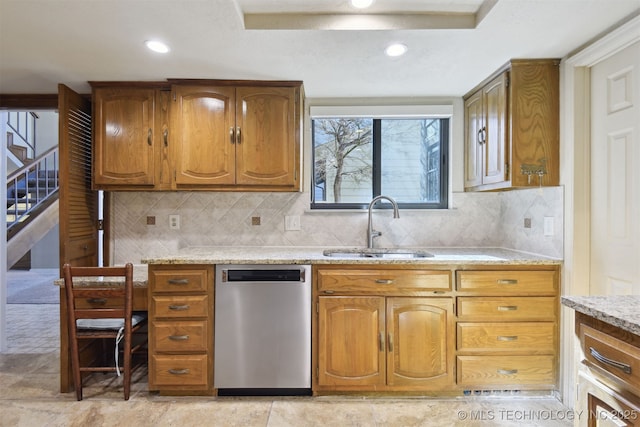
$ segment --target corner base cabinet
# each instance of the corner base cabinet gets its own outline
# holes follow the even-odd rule
[[[213,266],[197,265],[149,265],[149,390],[169,394],[213,394],[213,285],[214,275]]]

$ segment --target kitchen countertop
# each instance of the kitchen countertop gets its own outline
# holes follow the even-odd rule
[[[540,265],[554,265],[561,264],[563,260],[513,250],[497,248],[401,248],[405,249],[417,249],[432,253],[435,257],[421,258],[363,258],[327,256],[323,255],[323,249],[335,249],[345,252],[356,250],[356,248],[330,247],[193,247],[184,249],[175,254],[159,257],[151,257],[140,261],[145,264],[409,264],[482,264],[509,265],[513,264]]]
[[[102,287],[114,285],[122,286],[124,282],[124,279],[119,277],[77,277],[75,280],[79,282],[84,286],[91,287]],[[134,287],[147,287],[148,269],[147,265],[142,265],[138,264],[134,265],[133,278],[133,283]],[[64,286],[64,279],[61,278],[54,281],[54,285],[60,286]]]
[[[613,296],[566,296],[561,298],[562,304],[573,309],[578,312],[587,315],[640,336],[640,295],[615,295]]]

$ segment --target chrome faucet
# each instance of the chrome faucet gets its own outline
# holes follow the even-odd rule
[[[367,241],[367,248],[373,248],[373,242],[374,238],[380,236],[382,233],[373,229],[372,224],[372,208],[379,200],[384,199],[388,200],[392,205],[394,212],[394,218],[399,218],[399,211],[398,206],[395,200],[387,196],[379,195],[372,199],[369,205],[368,210],[368,218]]]

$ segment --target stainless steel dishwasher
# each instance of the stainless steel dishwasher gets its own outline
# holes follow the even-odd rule
[[[309,265],[217,265],[216,270],[215,293],[215,322],[214,385],[220,395],[307,395],[311,393],[311,271]]]

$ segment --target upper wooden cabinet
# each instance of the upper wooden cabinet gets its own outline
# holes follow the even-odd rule
[[[156,149],[158,134],[156,119],[156,105],[157,101],[156,90],[152,88],[136,88],[106,87],[94,89],[93,97],[95,117],[94,122],[93,168],[94,186],[100,188],[116,185],[133,185],[152,188],[155,184]]]
[[[299,88],[258,86],[249,87],[173,86],[172,125],[176,141],[176,185],[231,186],[235,189],[251,189],[257,187],[272,190],[287,188],[294,190],[299,188],[300,175],[299,166],[300,161]]]
[[[549,186],[559,185],[559,60],[546,59],[542,60],[512,60],[475,88],[464,96],[465,106],[465,190],[470,191],[494,190],[520,187]]]
[[[95,189],[118,190],[192,190],[251,191],[299,191],[301,187],[301,146],[302,86],[300,82],[225,81],[213,80],[175,80],[164,83],[92,82],[96,119],[94,123],[94,160],[93,185]]]

